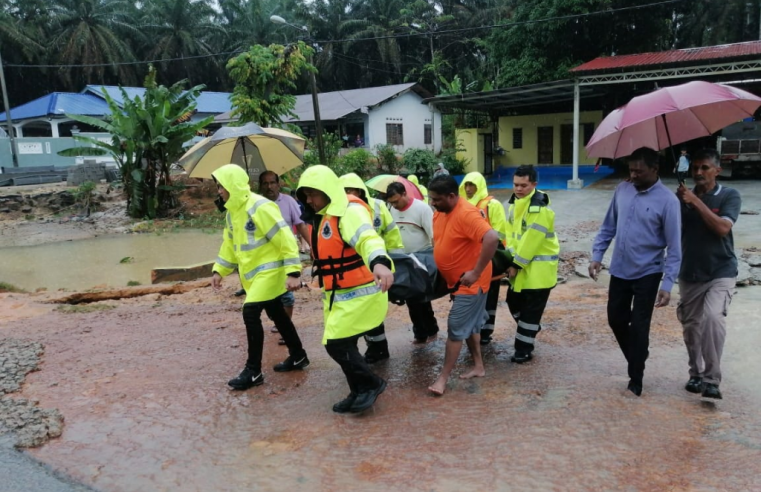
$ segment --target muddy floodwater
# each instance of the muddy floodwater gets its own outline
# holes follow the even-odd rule
[[[0,248],[2,263],[0,270],[0,280],[30,291],[40,288],[51,290],[65,289],[70,290],[85,290],[97,286],[124,287],[131,281],[145,285],[151,283],[151,269],[159,267],[183,266],[215,260],[221,240],[221,232],[207,233],[196,231],[155,234],[117,234],[81,240],[49,243],[37,245]]]

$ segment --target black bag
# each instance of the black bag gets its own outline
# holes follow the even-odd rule
[[[424,302],[426,299],[430,290],[430,285],[429,273],[426,268],[418,259],[411,255],[400,253],[391,253],[389,254],[394,264],[394,282],[388,292],[389,300],[396,304],[402,305],[406,302]]]

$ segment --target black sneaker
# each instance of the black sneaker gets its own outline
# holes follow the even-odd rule
[[[369,350],[365,353],[364,358],[366,363],[371,364],[382,360],[389,359],[390,355],[387,350]]]
[[[705,383],[702,393],[702,397],[707,398],[718,399],[722,399],[722,395],[719,389],[718,385],[710,383]]]
[[[355,402],[357,398],[357,393],[352,392],[344,399],[333,405],[333,411],[337,413],[348,413]]]
[[[242,288],[240,289],[234,293],[234,296],[239,297],[246,295],[246,293],[245,289]]]
[[[510,358],[512,362],[521,364],[530,361],[533,357],[531,353],[530,352],[516,351],[514,355]]]
[[[257,386],[262,385],[264,381],[263,374],[261,371],[256,376],[253,371],[247,367],[235,378],[230,380],[227,384],[234,390],[242,391]]]
[[[701,377],[691,377],[685,386],[685,390],[692,393],[699,394],[703,393],[704,385]]]
[[[367,392],[358,394],[349,411],[352,413],[359,413],[371,407],[375,402],[377,398],[386,388],[387,382],[381,379],[380,385],[376,388]]]
[[[488,345],[492,340],[492,336],[493,330],[481,330],[481,334],[480,343],[482,345]]]
[[[291,356],[289,356],[282,362],[277,364],[273,367],[274,371],[279,372],[288,372],[296,370],[302,370],[309,366],[310,362],[305,353],[304,355],[297,359],[295,359]]]

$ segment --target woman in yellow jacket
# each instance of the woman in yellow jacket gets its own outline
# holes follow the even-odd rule
[[[420,184],[418,179],[416,175],[411,174],[407,176],[407,180],[411,182],[417,186],[423,197],[424,203],[428,205],[429,203],[428,191],[426,187]]]
[[[323,342],[329,355],[340,365],[347,379],[350,390],[348,397],[333,405],[333,411],[339,413],[360,412],[372,406],[379,394],[385,390],[386,382],[371,370],[357,348],[358,339],[383,323],[388,309],[388,289],[393,283],[392,263],[388,255],[383,241],[372,226],[372,212],[367,204],[355,197],[347,195],[337,176],[327,166],[317,165],[308,168],[300,178],[296,196],[318,216],[309,218],[313,225],[312,240],[312,252],[315,268],[314,274],[318,275],[323,292],[324,324]]]
[[[497,232],[499,239],[499,249],[504,249],[506,245],[506,232],[507,224],[504,206],[496,199],[488,194],[488,190],[484,176],[477,172],[471,172],[465,176],[459,188],[459,195],[470,203],[480,209],[493,229]],[[494,280],[490,285],[487,299],[486,308],[489,318],[481,331],[481,344],[485,345],[491,342],[496,320],[496,313],[499,300],[500,280]]]
[[[243,312],[248,344],[248,359],[242,372],[227,384],[235,390],[244,390],[263,384],[264,380],[261,365],[264,335],[260,317],[263,310],[273,320],[289,350],[289,357],[273,367],[277,373],[304,369],[310,364],[294,325],[282,305],[281,297],[288,291],[300,288],[301,263],[295,238],[284,220],[276,203],[250,191],[248,174],[241,167],[228,163],[212,173],[226,212],[226,225],[223,234],[223,241],[213,268],[212,287],[217,291],[221,286],[221,278],[237,270],[246,295]]]
[[[388,252],[404,253],[404,247],[400,231],[393,218],[385,202],[370,197],[365,184],[359,176],[354,173],[349,173],[338,178],[346,193],[358,197],[370,207],[372,214],[372,224],[375,230],[383,240]],[[388,344],[385,333],[385,327],[382,322],[376,329],[372,330],[365,335],[365,339],[368,348],[365,354],[365,359],[368,363],[372,363],[389,358]]]

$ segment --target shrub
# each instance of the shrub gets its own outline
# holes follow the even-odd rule
[[[348,173],[355,173],[365,180],[369,178],[373,170],[373,155],[365,149],[359,148],[351,151],[339,159],[339,164],[337,167],[336,172],[339,176]]]
[[[404,166],[407,170],[410,173],[418,175],[432,175],[437,162],[436,158],[432,151],[424,149],[411,148],[404,152],[402,161]]]
[[[389,174],[397,174],[400,166],[394,149],[392,146],[385,144],[380,144],[375,147],[379,167]]]
[[[465,169],[469,161],[468,159],[458,158],[456,154],[457,150],[458,149],[449,147],[443,150],[439,155],[439,162],[442,162],[451,175],[460,175],[465,174]]]

